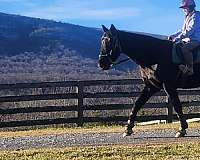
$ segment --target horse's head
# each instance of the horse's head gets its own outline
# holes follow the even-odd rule
[[[104,70],[108,70],[111,66],[112,65],[116,63],[116,61],[120,55],[120,54],[122,51],[119,38],[117,29],[113,26],[115,25],[111,25],[110,29],[108,29],[103,25],[102,27],[104,32],[102,37],[101,38],[101,45],[99,57],[99,67],[103,69]]]

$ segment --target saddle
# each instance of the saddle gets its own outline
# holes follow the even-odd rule
[[[184,58],[182,51],[182,49],[181,49],[183,45],[182,43],[175,43],[173,44],[172,57],[172,62],[176,64],[183,64],[185,63]],[[193,61],[194,65],[196,63],[200,63],[200,46],[198,46],[193,52]]]

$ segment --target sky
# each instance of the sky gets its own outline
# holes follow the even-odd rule
[[[182,27],[183,22],[184,14],[179,7],[182,0],[0,0],[0,12],[27,16],[47,19],[80,25],[90,27],[100,28],[102,24],[108,27],[113,24],[119,29],[131,31],[144,32],[155,34],[168,35],[172,34]],[[197,6],[197,11],[200,7],[200,1],[196,0]]]

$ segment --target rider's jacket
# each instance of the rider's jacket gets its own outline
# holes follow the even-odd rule
[[[198,11],[193,11],[192,13],[188,14],[185,18],[183,26],[181,30],[176,33],[172,35],[174,37],[174,41],[180,41],[180,40],[188,42],[189,41],[194,41],[192,40],[199,41],[200,43],[200,12]]]

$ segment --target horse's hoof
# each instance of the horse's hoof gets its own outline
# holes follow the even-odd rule
[[[186,133],[187,135],[186,130],[180,130],[176,133],[175,137],[178,138],[185,137]]]
[[[133,134],[133,130],[132,129],[128,129],[123,133],[123,137],[131,136]]]

